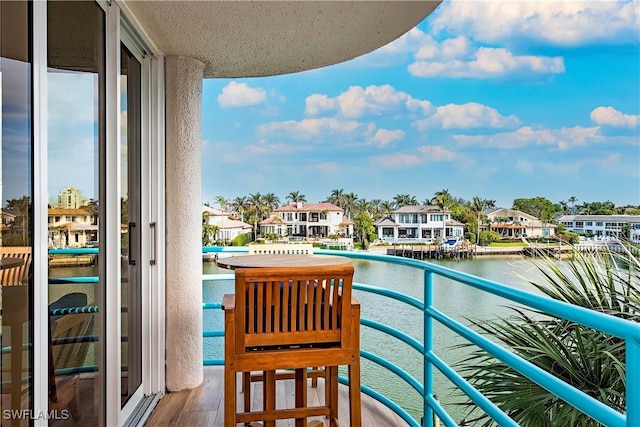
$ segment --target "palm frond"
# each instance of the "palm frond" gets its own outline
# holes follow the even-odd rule
[[[563,319],[554,318],[535,310],[512,306],[510,316],[488,321],[467,320],[481,333],[502,344],[521,357],[594,398],[621,412],[625,412],[625,344],[623,340]],[[631,254],[593,253],[580,253],[576,251],[572,258],[561,264],[552,258],[544,258],[536,264],[537,278],[519,276],[541,293],[551,298],[604,313],[636,321],[640,321],[640,261]],[[464,377],[520,425],[540,427],[563,425],[598,426],[598,423],[513,369],[472,344],[460,344],[455,347],[469,347],[469,355],[455,364]],[[464,402],[481,426],[489,426],[495,424],[487,415],[477,416],[473,402]]]

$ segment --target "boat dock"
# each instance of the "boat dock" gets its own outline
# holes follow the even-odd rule
[[[444,248],[440,245],[397,245],[387,249],[385,254],[390,255],[422,260],[431,259],[443,259],[447,258],[462,259],[470,258],[476,255],[475,245],[467,245],[461,244],[451,248]]]

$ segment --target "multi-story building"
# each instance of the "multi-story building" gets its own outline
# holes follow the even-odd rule
[[[71,187],[66,187],[59,192],[58,199],[57,207],[61,209],[76,209],[80,207],[82,203],[80,192],[78,189]]]
[[[391,212],[391,217],[387,217],[379,219],[374,222],[379,239],[387,242],[406,241],[431,242],[437,239],[442,240],[449,237],[460,238],[464,235],[464,226],[461,222],[456,221],[451,218],[451,213],[435,205],[429,205],[425,206],[405,206]]]
[[[483,210],[483,214],[488,220],[488,224],[481,224],[480,229],[483,230],[495,231],[503,237],[510,238],[520,238],[521,236],[532,237],[550,237],[555,235],[556,225],[549,223],[545,223],[534,216],[518,210],[502,208],[491,208]]]
[[[306,238],[324,238],[334,235],[344,238],[352,238],[354,222],[345,216],[343,209],[331,203],[308,203],[296,202],[274,209],[270,217],[260,223],[260,231],[262,235],[273,233],[283,236],[298,236]]]
[[[561,224],[569,231],[588,236],[610,236],[618,238],[627,238],[634,243],[640,243],[640,215],[563,215],[556,220]]]

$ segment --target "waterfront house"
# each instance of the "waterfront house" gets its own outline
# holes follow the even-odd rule
[[[224,241],[228,241],[232,240],[240,235],[250,232],[252,228],[252,226],[235,217],[232,213],[222,209],[214,208],[207,206],[203,206],[203,225],[205,222],[209,225],[217,226],[219,229],[215,237]]]
[[[48,211],[48,224],[49,246],[54,248],[77,247],[85,247],[89,243],[98,242],[98,226],[95,213],[90,208],[50,208]]]
[[[405,206],[391,212],[391,217],[380,218],[374,222],[380,241],[401,243],[405,242],[430,243],[436,240],[443,240],[447,238],[461,239],[464,234],[464,225],[451,217],[451,213],[435,205],[428,205],[424,206]]]
[[[344,210],[338,206],[328,202],[314,203],[294,202],[274,209],[270,217],[260,223],[260,234],[274,233],[282,236],[301,237],[305,239],[312,239],[325,238],[334,235],[340,238],[352,239],[354,222],[344,216]]]
[[[551,237],[555,235],[556,225],[549,223],[545,223],[534,216],[515,209],[497,208],[484,209],[483,214],[487,219],[487,224],[481,224],[480,229],[497,232],[502,238],[541,237]]]
[[[0,200],[24,196],[30,203],[28,226],[15,241],[30,257],[30,268],[20,282],[27,289],[18,300],[3,291],[1,307],[25,306],[25,343],[3,349],[2,367],[25,377],[13,382],[15,395],[9,395],[3,382],[2,409],[11,408],[24,419],[3,420],[3,424],[24,425],[29,414],[47,414],[31,421],[36,426],[64,424],[110,426],[141,425],[161,393],[195,388],[203,382],[201,134],[202,79],[280,75],[322,67],[345,61],[382,47],[411,29],[436,8],[440,1],[360,2],[296,2],[154,1],[98,0],[94,1],[0,1],[0,46],[2,149],[2,182]],[[49,256],[78,249],[48,250],[50,235],[48,202],[58,194],[48,194],[49,187],[60,186],[60,178],[95,201],[98,262],[95,279],[78,285],[73,282],[61,286],[50,277]],[[83,416],[77,419],[48,409],[62,410],[50,397],[53,366],[49,358],[50,304],[61,304],[63,289],[82,289],[92,318],[88,339],[82,346],[90,368],[72,377],[85,386],[80,394],[70,393]],[[295,233],[308,234],[353,233],[348,220],[333,223],[334,210],[324,223],[322,208],[306,212],[318,216],[292,225]],[[62,224],[62,213],[52,216],[52,224]]]
[[[627,239],[633,243],[640,244],[640,215],[564,215],[557,218],[558,223],[564,225],[566,230],[590,237],[614,237],[620,239]]]

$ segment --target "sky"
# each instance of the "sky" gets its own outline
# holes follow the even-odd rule
[[[202,113],[203,201],[216,205],[217,195],[229,199],[256,193],[274,193],[284,204],[289,193],[297,190],[310,202],[324,201],[335,188],[354,193],[361,199],[392,200],[396,194],[410,194],[421,202],[443,189],[468,201],[475,196],[495,200],[497,205],[510,208],[515,198],[543,196],[556,203],[574,196],[579,202],[611,201],[618,205],[640,205],[640,1],[471,1],[445,1],[419,25],[386,46],[354,60],[315,70],[281,76],[241,79],[204,79]]]

